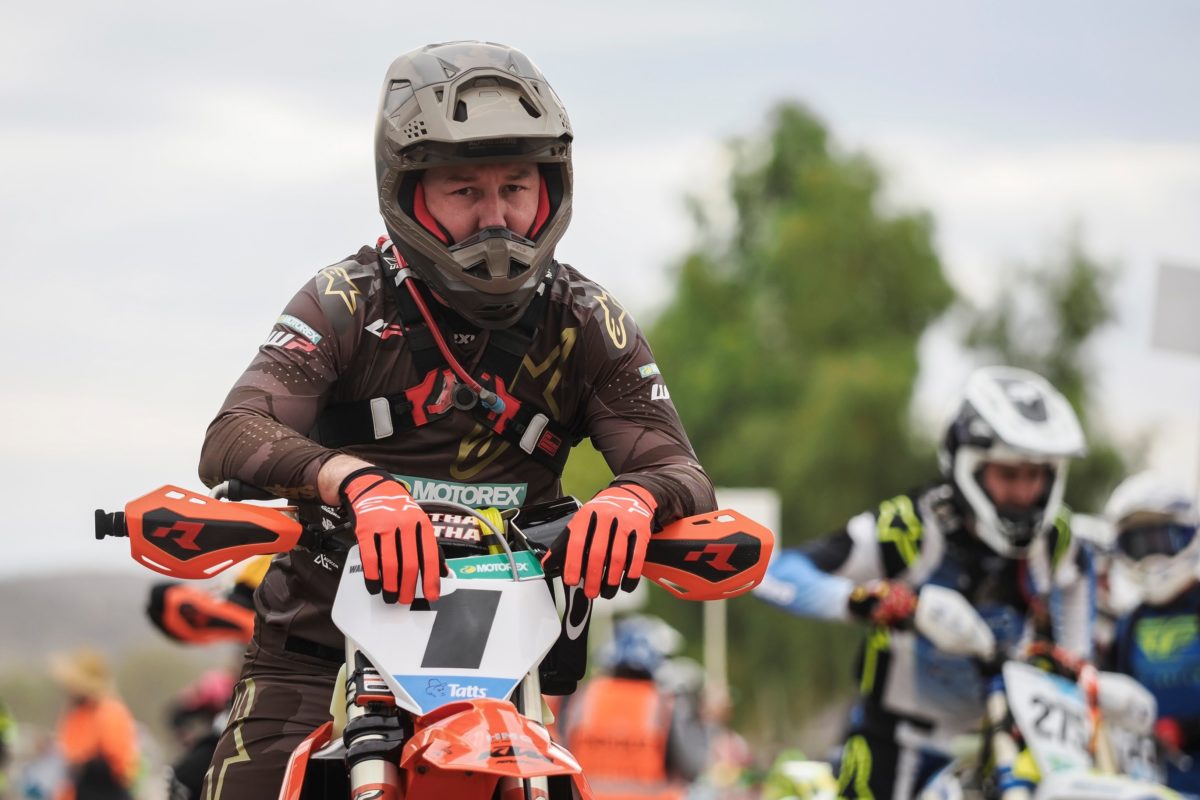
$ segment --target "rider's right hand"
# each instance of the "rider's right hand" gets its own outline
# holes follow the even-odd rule
[[[906,627],[910,625],[916,612],[917,598],[909,586],[903,582],[876,581],[866,586],[858,586],[852,591],[847,604],[850,614],[856,618],[878,626],[892,628]]]
[[[384,469],[369,467],[354,471],[343,479],[338,491],[353,525],[360,549],[364,578],[368,592],[382,595],[386,603],[411,603],[415,597],[418,580],[422,580],[423,596],[432,602],[440,596],[440,576],[445,574],[445,563],[438,547],[432,522],[406,488]]]

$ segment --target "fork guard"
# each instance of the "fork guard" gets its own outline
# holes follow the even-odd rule
[[[522,715],[511,702],[490,698],[480,698],[445,705],[415,720],[415,732],[403,748],[400,765],[409,779],[409,796],[421,797],[426,783],[447,787],[447,779],[458,782],[483,774],[502,777],[521,778],[569,776],[575,797],[585,800],[593,800],[593,795],[575,758],[564,748],[552,741],[545,727]],[[473,774],[451,776],[447,772]]]

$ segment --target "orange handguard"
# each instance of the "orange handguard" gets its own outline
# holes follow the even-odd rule
[[[282,508],[226,502],[168,485],[126,504],[125,522],[130,540],[131,554],[135,561],[162,574],[185,579],[206,579],[235,564],[259,555],[287,552],[295,546],[303,531],[302,525]]]

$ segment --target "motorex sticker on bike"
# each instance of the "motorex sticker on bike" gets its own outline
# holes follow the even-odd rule
[[[449,560],[452,574],[441,579],[441,598],[431,603],[420,596],[412,605],[384,604],[380,597],[368,594],[363,585],[358,547],[349,551],[332,612],[333,621],[344,634],[355,641],[385,679],[401,707],[420,715],[447,703],[482,697],[504,699],[524,676],[539,663],[560,635],[561,625],[552,597],[542,580],[512,580],[506,556],[489,556]],[[504,569],[480,571],[477,564],[493,564],[504,561]],[[459,576],[461,569],[475,564],[476,571]],[[518,573],[524,563],[534,568],[526,559],[518,558]]]
[[[512,574],[512,567],[506,554],[466,557],[448,560],[447,564],[453,575],[461,580],[504,578],[510,578]],[[522,579],[542,577],[544,573],[538,560],[532,553],[522,551],[513,554],[518,576]]]
[[[1092,758],[1087,750],[1093,730],[1082,690],[1074,683],[1033,666],[1017,662],[1007,662],[1002,669],[1010,711],[1043,775],[1079,769],[1083,771],[1092,767]]]

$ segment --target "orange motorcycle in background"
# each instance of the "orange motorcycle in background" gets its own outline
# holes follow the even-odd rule
[[[362,590],[358,550],[331,532],[302,526],[291,509],[222,500],[220,487],[212,498],[167,485],[128,504],[123,512],[96,512],[97,537],[129,536],[132,558],[152,570],[182,579],[208,578],[252,556],[286,552],[295,547],[344,551],[345,564],[332,612],[333,621],[345,635],[345,663],[327,721],[293,751],[279,800],[370,799],[588,800],[593,796],[575,758],[549,736],[541,683],[558,649],[581,648],[592,606],[579,587],[564,588],[560,580],[567,522],[580,504],[572,497],[515,512],[483,511],[452,503],[422,503],[435,525],[448,568],[439,599],[431,602],[419,595],[411,605],[387,605]],[[676,521],[651,537],[642,574],[682,600],[720,600],[746,593],[762,579],[774,542],[770,531],[734,511],[722,510]]]

